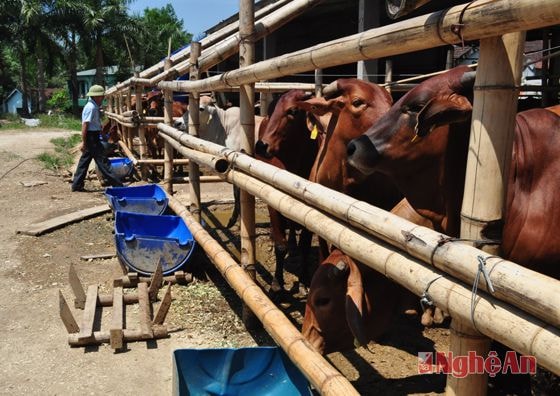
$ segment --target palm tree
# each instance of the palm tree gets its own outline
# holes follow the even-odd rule
[[[104,58],[104,39],[109,36],[123,38],[131,19],[127,13],[127,7],[131,0],[87,0],[85,3],[86,9],[83,18],[86,31],[87,39],[83,41],[86,50],[93,49],[95,53],[95,61],[96,71],[94,80],[96,84],[105,85],[104,73],[103,69],[105,65]]]

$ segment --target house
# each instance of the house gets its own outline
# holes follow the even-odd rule
[[[7,97],[2,106],[2,112],[5,113],[20,114],[22,110],[23,102],[23,94],[19,89],[15,88]],[[28,112],[30,113],[32,109],[30,104],[32,103],[31,98],[28,97]]]
[[[86,95],[92,85],[94,85],[94,81],[96,72],[96,68],[77,72],[78,88],[79,97],[78,104],[82,107],[86,104],[88,99]],[[115,85],[117,81],[116,73],[118,72],[118,66],[108,66],[104,68],[104,75],[105,83],[107,87]],[[69,90],[70,93],[70,82],[68,82]]]

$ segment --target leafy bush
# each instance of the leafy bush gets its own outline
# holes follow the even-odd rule
[[[69,95],[67,90],[63,89],[56,89],[53,93],[50,99],[47,100],[47,106],[56,112],[67,112],[71,111],[72,105]]]

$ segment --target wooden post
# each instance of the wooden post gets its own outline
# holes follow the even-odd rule
[[[256,280],[255,261],[255,197],[241,189],[240,193],[241,225],[240,229],[241,247],[241,264],[251,279]],[[239,63],[240,67],[248,66],[254,63],[254,4],[253,0],[240,0],[239,25],[240,42],[239,47]],[[243,133],[247,136],[248,145],[242,149],[250,156],[253,152],[253,145],[255,141],[254,120],[254,83],[240,85],[240,122]],[[249,328],[254,328],[258,322],[248,307],[244,304],[242,313],[244,324]]]
[[[172,179],[173,175],[173,149],[166,141],[164,148],[164,181],[163,183],[165,191],[170,194],[173,194],[173,183]],[[172,109],[173,93],[172,89],[163,89],[164,107],[164,123],[171,126],[173,122],[173,113]],[[170,69],[172,65],[171,61],[168,57],[165,61],[164,71]]]
[[[139,153],[140,159],[144,159],[146,154],[146,146],[147,148],[145,133],[145,126],[141,123],[139,123],[138,128],[138,134],[140,142]],[[143,115],[142,100],[143,86],[141,85],[135,85],[135,98],[136,102],[135,105],[135,109],[140,117],[144,116]]]
[[[322,92],[323,76],[322,69],[315,69],[314,73],[315,85],[315,96],[318,97],[322,97]]]
[[[199,165],[192,160],[189,164],[189,184],[190,210],[196,220],[200,223],[201,215],[200,182],[200,174]],[[199,125],[199,92],[189,92],[189,101],[188,112],[189,116],[188,125],[188,131],[191,136],[198,137]],[[190,60],[191,66],[189,74],[189,79],[192,81],[199,79],[198,59],[201,52],[201,42],[191,42],[191,55]]]
[[[464,194],[461,215],[461,237],[471,239],[484,239],[482,232],[489,226],[495,226],[502,220],[509,169],[513,144],[515,115],[517,111],[517,98],[521,75],[522,55],[525,33],[519,32],[481,40],[480,45],[480,57],[475,84],[471,131]],[[457,323],[454,318],[451,325],[456,331],[451,332],[451,350],[454,356],[465,356],[472,350],[484,357],[488,352],[490,340],[482,341],[477,335],[476,329],[461,323]],[[471,374],[461,379],[448,375],[446,393],[452,395],[485,394],[487,386],[487,374],[475,375]],[[493,245],[483,249],[492,254],[499,254],[499,246]]]
[[[384,81],[386,90],[391,94],[392,89],[391,88],[393,70],[392,67],[392,61],[391,59],[387,59],[385,63],[385,79]]]

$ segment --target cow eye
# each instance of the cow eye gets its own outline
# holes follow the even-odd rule
[[[328,305],[330,301],[330,298],[326,297],[320,297],[315,300],[315,305],[318,307],[320,307]]]
[[[352,106],[357,107],[363,106],[364,102],[363,100],[359,98],[356,98],[352,100]]]
[[[286,114],[294,117],[297,115],[298,111],[298,109],[294,107],[295,108],[291,108],[287,110]]]

